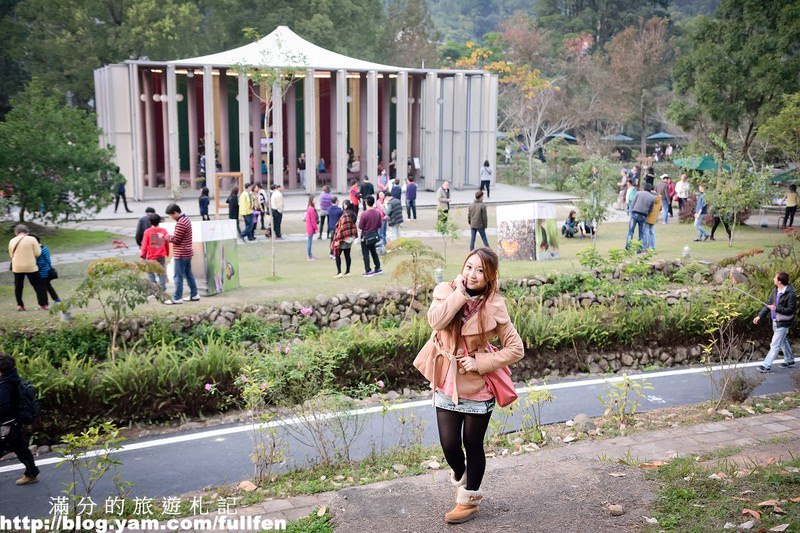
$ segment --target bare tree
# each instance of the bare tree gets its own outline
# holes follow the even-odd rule
[[[610,100],[616,107],[615,115],[621,119],[638,119],[641,126],[641,153],[646,154],[646,143],[648,119],[655,115],[656,103],[657,99],[668,91],[667,83],[670,78],[672,60],[674,55],[672,41],[666,37],[667,19],[654,17],[646,21],[640,17],[638,27],[629,27],[616,35],[606,48],[611,73]]]

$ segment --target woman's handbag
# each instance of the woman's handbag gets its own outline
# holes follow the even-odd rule
[[[487,387],[493,394],[497,403],[501,407],[506,407],[518,399],[518,395],[511,379],[511,373],[509,368],[506,366],[483,375]],[[488,343],[487,348],[488,352],[498,352],[497,348]],[[468,353],[466,342],[462,340],[464,343],[464,353]]]
[[[48,274],[48,279],[51,280],[58,279],[59,276],[57,271],[55,268],[51,267]]]

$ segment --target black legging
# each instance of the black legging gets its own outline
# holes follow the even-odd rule
[[[461,479],[466,470],[466,490],[479,490],[485,472],[486,460],[483,445],[485,435],[491,416],[491,412],[484,414],[465,414],[436,407],[436,412],[440,441],[447,463],[453,471],[456,479]],[[463,431],[463,450],[462,447],[462,429]],[[466,466],[464,451],[466,449]]]
[[[329,216],[326,214],[320,214],[319,236],[319,239],[321,239],[323,234],[323,229],[325,225],[326,220]],[[330,226],[329,224],[328,233],[329,234],[330,232]]]
[[[345,259],[346,270],[345,274],[350,273],[351,265],[351,248],[342,248],[339,253],[335,254],[335,261],[337,269],[337,273],[341,273],[341,255],[344,255]]]
[[[490,196],[490,185],[491,181],[483,180],[481,180],[480,185],[480,190],[484,190],[484,187],[486,192],[486,197],[489,198]]]

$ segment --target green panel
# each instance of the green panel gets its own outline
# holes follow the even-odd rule
[[[296,136],[297,154],[304,153],[305,151],[304,118],[304,83],[299,83],[295,85],[296,95],[296,104],[295,108],[296,124]]]
[[[241,171],[240,167],[239,130],[238,103],[236,99],[238,92],[238,78],[226,76],[226,82],[228,86],[228,109],[229,161],[231,171]]]
[[[183,76],[177,77],[177,93],[183,95],[183,100],[178,102],[177,108],[178,110],[178,125],[180,171],[188,171],[190,162],[189,145],[188,110],[188,103],[186,81]]]

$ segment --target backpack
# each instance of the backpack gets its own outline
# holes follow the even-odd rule
[[[35,387],[28,380],[23,380],[19,382],[18,392],[19,400],[18,407],[17,422],[21,424],[30,424],[39,419],[41,411],[40,404]]]

